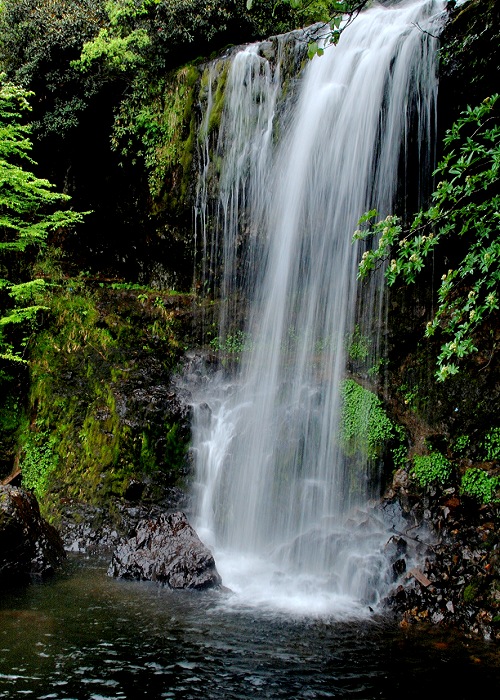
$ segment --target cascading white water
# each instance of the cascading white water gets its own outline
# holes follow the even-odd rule
[[[361,214],[374,207],[384,216],[395,206],[401,160],[410,137],[420,158],[413,161],[421,168],[427,166],[437,93],[435,35],[444,3],[440,0],[421,0],[387,6],[378,5],[358,17],[344,32],[338,45],[311,61],[303,73],[297,101],[279,95],[279,75],[258,52],[258,46],[245,49],[232,58],[219,137],[220,191],[215,244],[223,250],[224,276],[220,289],[227,300],[238,286],[237,264],[246,259],[246,291],[251,297],[247,334],[251,345],[243,354],[240,372],[231,385],[215,378],[195,399],[194,443],[197,462],[198,532],[216,550],[216,559],[226,584],[257,600],[311,611],[338,609],[341,601],[374,600],[384,577],[380,529],[373,519],[363,515],[365,537],[356,537],[361,528],[355,512],[370,498],[368,468],[353,473],[338,442],[340,388],[346,367],[345,338],[352,332],[359,293],[355,279],[359,252],[351,237]],[[380,311],[371,294],[362,295],[361,315],[367,318]],[[272,139],[278,101],[282,131],[276,144]],[[222,303],[221,334],[230,322],[231,306]],[[244,254],[236,249],[246,240]]]
[[[226,336],[237,307],[236,294],[244,284],[245,270],[254,265],[249,257],[253,254],[252,233],[262,220],[266,197],[266,182],[271,169],[272,137],[277,94],[280,86],[279,63],[272,70],[270,62],[258,55],[258,45],[251,45],[232,56],[225,91],[225,106],[213,155],[211,149],[210,119],[214,109],[213,86],[227,70],[226,61],[211,63],[208,68],[205,109],[201,128],[202,144],[200,157],[201,170],[198,182],[195,220],[202,234],[202,282],[213,288],[213,293],[221,299],[219,325],[220,332]],[[209,190],[214,177],[219,184],[213,212],[209,205]],[[242,238],[246,238],[246,245],[242,245]]]

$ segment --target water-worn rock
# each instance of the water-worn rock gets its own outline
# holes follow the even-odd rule
[[[7,485],[0,487],[0,584],[7,584],[14,580],[44,577],[52,573],[61,563],[65,555],[62,542],[56,530],[41,517],[38,504],[33,494],[19,487]]]
[[[221,579],[216,569],[215,562],[209,549],[202,543],[183,512],[178,512],[167,515],[164,514],[155,519],[146,519],[139,522],[135,535],[117,549],[114,554],[107,574],[119,578],[157,581],[175,589],[192,589],[201,590],[221,587]]]
[[[141,500],[149,486],[147,482],[137,482],[137,489],[140,497],[136,500],[110,500],[108,508],[79,502],[69,502],[64,504],[61,511],[61,521],[59,527],[65,550],[69,552],[108,555],[127,539],[133,537],[141,520],[154,519],[167,512],[189,508],[190,500],[187,494],[175,487],[165,488],[162,495],[165,497],[158,503],[145,502]],[[128,489],[127,497],[133,496],[132,489]]]

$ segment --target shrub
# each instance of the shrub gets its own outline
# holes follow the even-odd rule
[[[416,455],[413,459],[413,466],[410,473],[414,480],[423,488],[424,488],[436,482],[442,484],[446,483],[449,479],[452,472],[452,468],[451,464],[441,452],[433,452],[429,455]]]
[[[457,373],[462,359],[477,352],[478,332],[492,314],[499,310],[500,249],[499,226],[500,195],[498,188],[500,177],[500,146],[499,95],[493,95],[477,107],[467,109],[447,133],[444,140],[445,153],[434,174],[439,180],[430,208],[419,212],[407,228],[396,215],[374,223],[377,213],[374,209],[361,217],[360,226],[368,229],[355,231],[354,239],[374,238],[374,248],[365,251],[359,266],[359,277],[364,278],[375,268],[387,261],[386,277],[389,287],[397,282],[412,283],[427,265],[439,265],[440,282],[434,316],[427,324],[424,336],[429,337],[439,331],[444,340],[437,361],[436,376],[439,382]],[[448,263],[452,251],[458,251],[454,263]],[[441,260],[435,258],[437,245],[443,254]]]
[[[497,476],[493,477],[489,476],[487,472],[482,469],[473,467],[466,471],[461,480],[460,493],[475,499],[482,504],[495,503],[500,502],[500,499],[495,497],[497,489],[500,488],[500,477]]]

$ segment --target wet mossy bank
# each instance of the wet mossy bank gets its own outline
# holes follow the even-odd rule
[[[181,404],[172,387],[172,380],[182,353],[196,342],[196,333],[201,332],[196,319],[202,313],[190,294],[153,290],[138,286],[80,278],[61,280],[52,295],[42,329],[32,344],[29,377],[23,377],[24,396],[16,396],[16,409],[10,413],[5,409],[1,426],[4,449],[3,478],[20,467],[23,485],[33,490],[39,499],[44,514],[57,523],[68,502],[82,503],[113,511],[115,500],[125,498],[156,503],[169,498],[178,486],[185,486],[188,473],[187,456],[190,434],[188,409]],[[13,396],[20,386],[11,383],[10,390]]]

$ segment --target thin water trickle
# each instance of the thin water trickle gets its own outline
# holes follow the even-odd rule
[[[360,601],[374,606],[387,583],[383,551],[387,536],[384,525],[365,504],[373,494],[373,463],[350,463],[338,443],[341,388],[346,369],[346,341],[357,322],[363,330],[380,327],[384,299],[372,285],[361,294],[355,278],[360,251],[351,238],[361,214],[375,207],[383,217],[393,210],[410,157],[414,168],[425,173],[431,161],[437,90],[436,66],[437,38],[444,3],[440,0],[422,0],[376,6],[358,17],[343,34],[337,47],[327,47],[323,56],[314,58],[304,70],[292,99],[287,98],[278,62],[271,67],[255,45],[236,54],[230,64],[217,153],[220,171],[218,210],[213,220],[222,254],[222,310],[219,334],[227,338],[235,308],[230,305],[237,290],[248,299],[247,348],[242,351],[241,366],[230,388],[217,377],[193,400],[205,410],[195,411],[194,440],[197,463],[198,529],[214,549],[225,583],[258,604],[313,609],[322,599],[325,610],[359,610]],[[416,191],[423,177],[412,172],[411,184]]]

